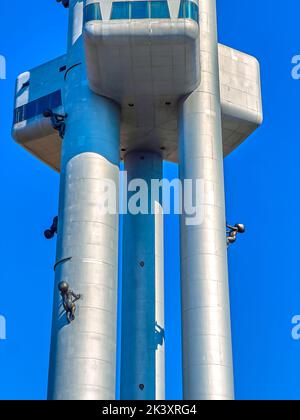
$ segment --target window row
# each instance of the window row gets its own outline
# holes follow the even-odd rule
[[[38,115],[43,114],[44,111],[48,109],[54,109],[62,105],[62,100],[61,91],[59,90],[55,92],[33,101],[26,104],[15,109],[14,114],[14,124],[33,118]]]
[[[112,2],[111,20],[145,19],[153,18],[154,19],[170,19],[170,14],[167,0],[160,1],[156,0],[150,1],[136,1],[128,2],[126,1]],[[199,9],[197,4],[192,1],[186,0],[182,0],[180,6],[178,18],[187,18],[195,20],[197,23],[199,20]],[[94,3],[86,6],[84,13],[84,21],[87,22],[95,20],[102,20],[100,5],[99,3]]]

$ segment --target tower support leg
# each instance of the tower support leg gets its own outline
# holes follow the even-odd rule
[[[164,343],[164,274],[163,217],[159,198],[157,201],[151,199],[151,180],[162,180],[162,158],[157,154],[146,152],[131,152],[125,158],[125,168],[127,175],[129,189],[132,180],[138,179],[143,181],[145,189],[139,192],[148,200],[146,212],[154,210],[154,214],[131,214],[130,201],[134,194],[129,192],[129,213],[124,216],[123,243],[122,324],[121,384],[121,399],[128,400],[152,400],[165,398],[165,366]]]
[[[65,106],[68,117],[66,123],[66,133],[63,143],[61,174],[56,273],[53,316],[52,337],[48,398],[54,400],[115,400],[116,356],[117,294],[118,262],[118,200],[119,168],[119,140],[120,126],[119,109],[113,102],[105,98],[94,95],[85,83],[81,73],[83,69],[79,65],[68,73],[65,92]],[[58,286],[63,281],[67,282],[75,293],[80,294],[80,298],[76,303],[75,320],[68,325]],[[105,208],[109,193],[110,209]]]
[[[197,179],[203,182],[203,191],[201,199],[201,211],[204,219],[197,225],[190,225],[184,213],[181,220],[181,272],[182,294],[183,369],[184,400],[234,399],[231,334],[227,260],[223,162],[220,95],[216,11],[216,0],[200,0],[200,48],[202,72],[201,84],[198,89],[182,102],[180,113],[180,174],[182,181],[189,179],[194,181],[194,188]]]

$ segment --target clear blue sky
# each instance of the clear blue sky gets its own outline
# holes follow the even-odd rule
[[[300,53],[299,26],[300,4],[298,0],[289,0],[284,8],[282,4],[273,0],[219,0],[219,37],[221,42],[256,56],[261,62],[265,124],[225,161],[227,216],[229,222],[244,222],[247,226],[247,234],[229,251],[232,323],[236,394],[238,399],[300,399],[300,342],[291,340],[291,318],[300,312],[300,225],[298,221],[300,210],[300,156],[299,107],[300,83],[291,78],[291,57]],[[0,292],[0,314],[7,318],[7,341],[0,341],[0,399],[44,399],[46,394],[53,288],[53,264],[55,256],[55,241],[48,242],[43,239],[43,231],[57,212],[58,175],[36,160],[14,143],[10,136],[13,107],[14,80],[18,74],[64,53],[66,44],[67,12],[53,0],[1,1],[0,24],[0,55],[6,56],[8,75],[7,81],[0,81],[0,178],[2,182],[0,215],[1,219],[0,253],[1,257]],[[166,220],[166,333],[167,355],[167,398],[181,399],[180,311],[179,302],[178,222],[175,217],[169,216]],[[166,165],[166,176],[176,177],[176,165]]]

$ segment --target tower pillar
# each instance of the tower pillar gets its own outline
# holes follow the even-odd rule
[[[151,180],[162,180],[162,158],[157,154],[149,152],[131,152],[125,156],[125,169],[127,176],[129,189],[135,190],[135,185],[130,183],[134,180],[142,180],[145,188],[139,192],[148,202],[145,208],[138,214],[132,214],[132,208],[130,208],[130,201],[134,194],[130,191],[128,195],[129,212],[124,217],[123,242],[122,327],[121,378],[121,399],[128,400],[165,400],[165,364],[164,341],[164,266],[163,215],[160,200],[151,198]],[[154,214],[150,213],[152,208]]]
[[[180,112],[180,175],[182,180],[191,179],[195,188],[196,180],[202,180],[204,186],[201,201],[202,221],[196,225],[189,224],[184,213],[181,219],[181,256],[183,359],[183,385],[184,399],[189,400],[234,399],[230,313],[227,260],[223,162],[221,115],[217,31],[216,0],[199,0],[200,22],[201,85],[182,102]]]
[[[70,1],[69,47],[68,66],[65,77],[64,92],[64,108],[67,115],[65,136],[62,143],[62,151],[58,230],[57,255],[56,262],[51,352],[49,374],[48,398],[52,400],[115,400],[116,360],[117,294],[118,266],[118,205],[120,122],[119,108],[113,101],[94,94],[88,87],[83,57],[82,40],[82,2]],[[61,282],[67,282],[71,290],[80,296],[76,303],[75,319],[69,324],[58,287]],[[116,200],[109,210],[105,208],[108,192],[111,200]]]

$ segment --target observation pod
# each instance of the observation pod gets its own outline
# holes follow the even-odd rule
[[[193,91],[200,84],[199,27],[199,11],[197,1],[146,1],[96,2],[87,0],[84,15],[84,35],[88,78],[90,87],[95,93],[110,97],[117,101],[121,107],[121,139],[123,152],[122,157],[129,151],[151,151],[162,155],[164,159],[171,160],[177,147],[176,129],[177,125],[177,105],[179,98]]]

